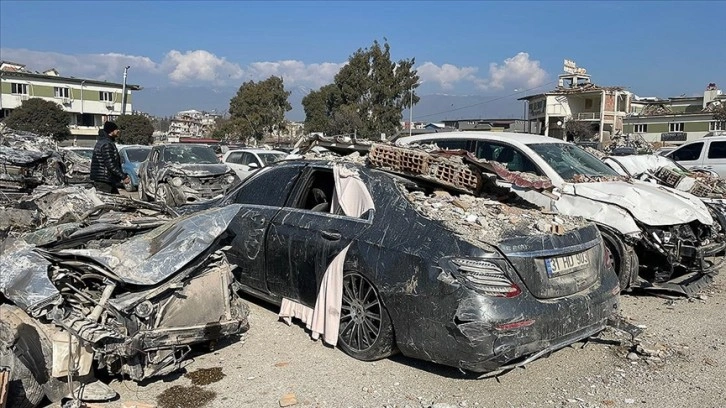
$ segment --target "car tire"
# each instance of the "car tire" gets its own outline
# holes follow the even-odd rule
[[[21,360],[16,353],[7,342],[18,338],[17,327],[13,326],[11,322],[4,321],[0,321],[0,366],[5,366],[10,368],[10,377],[8,387],[8,393],[6,402],[8,407],[27,408],[34,408],[38,406],[45,396],[43,388],[36,379],[33,373]],[[20,353],[28,358],[43,358],[42,353],[38,351],[28,350],[24,341],[18,341],[13,346]],[[35,354],[40,353],[40,357]]]
[[[613,266],[618,277],[621,292],[630,288],[634,270],[637,271],[639,263],[638,257],[634,250],[631,246],[627,245],[612,232],[601,228],[600,231],[606,246],[611,254]]]
[[[347,354],[354,358],[364,361],[374,361],[388,357],[396,353],[394,329],[390,317],[381,300],[378,291],[370,281],[358,272],[344,272],[343,285],[342,304],[338,342],[339,347]]]
[[[176,207],[177,205],[173,195],[171,189],[167,183],[157,184],[157,188],[155,196],[155,201],[159,202],[163,202],[170,207]]]

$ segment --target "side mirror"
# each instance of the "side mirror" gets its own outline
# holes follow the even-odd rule
[[[253,162],[252,162],[248,164],[248,167],[252,169],[258,168],[260,166],[257,163]]]

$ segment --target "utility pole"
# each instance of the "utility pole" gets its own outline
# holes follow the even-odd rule
[[[410,90],[410,98],[409,117],[409,136],[413,135],[412,134],[412,125],[413,127],[412,119],[413,99],[413,85]]]
[[[122,92],[122,100],[121,115],[125,115],[126,109],[126,103],[127,99],[126,90],[127,76],[127,72],[130,67],[131,66],[126,66],[124,69],[123,81]]]

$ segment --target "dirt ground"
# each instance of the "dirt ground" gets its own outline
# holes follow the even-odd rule
[[[120,399],[99,406],[115,408],[130,400],[154,404],[161,408],[184,407],[432,407],[545,407],[549,406],[584,407],[724,407],[726,391],[726,323],[724,317],[726,302],[726,280],[723,274],[718,276],[712,288],[695,299],[668,300],[656,297],[626,295],[622,297],[622,312],[635,324],[647,326],[640,338],[646,350],[633,351],[628,345],[622,346],[597,343],[579,343],[496,379],[476,379],[455,369],[398,356],[375,362],[363,362],[352,359],[341,351],[312,340],[304,328],[296,325],[289,326],[278,320],[275,308],[247,297],[251,305],[250,330],[240,339],[221,346],[211,353],[197,355],[186,364],[185,372],[146,384],[113,381],[111,386],[119,392]],[[608,333],[608,338],[617,339],[616,333]]]

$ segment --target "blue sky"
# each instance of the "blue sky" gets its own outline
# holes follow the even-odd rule
[[[572,59],[589,71],[597,84],[625,86],[640,96],[666,96],[699,94],[710,81],[726,87],[726,1],[692,2],[573,2],[387,1],[266,2],[120,1],[0,1],[0,57],[40,71],[54,66],[64,75],[121,81],[124,66],[131,65],[128,81],[145,87],[135,100],[149,112],[189,108],[198,86],[220,94],[219,107],[228,105],[228,96],[245,80],[261,80],[273,75],[282,75],[288,88],[302,94],[332,81],[334,75],[354,51],[387,38],[395,59],[415,57],[422,83],[419,94],[478,95],[496,97],[534,88],[532,92],[548,90],[561,70],[563,58]],[[159,100],[144,106],[144,94],[173,90],[175,97],[170,101]],[[179,98],[187,88],[189,98]]]

